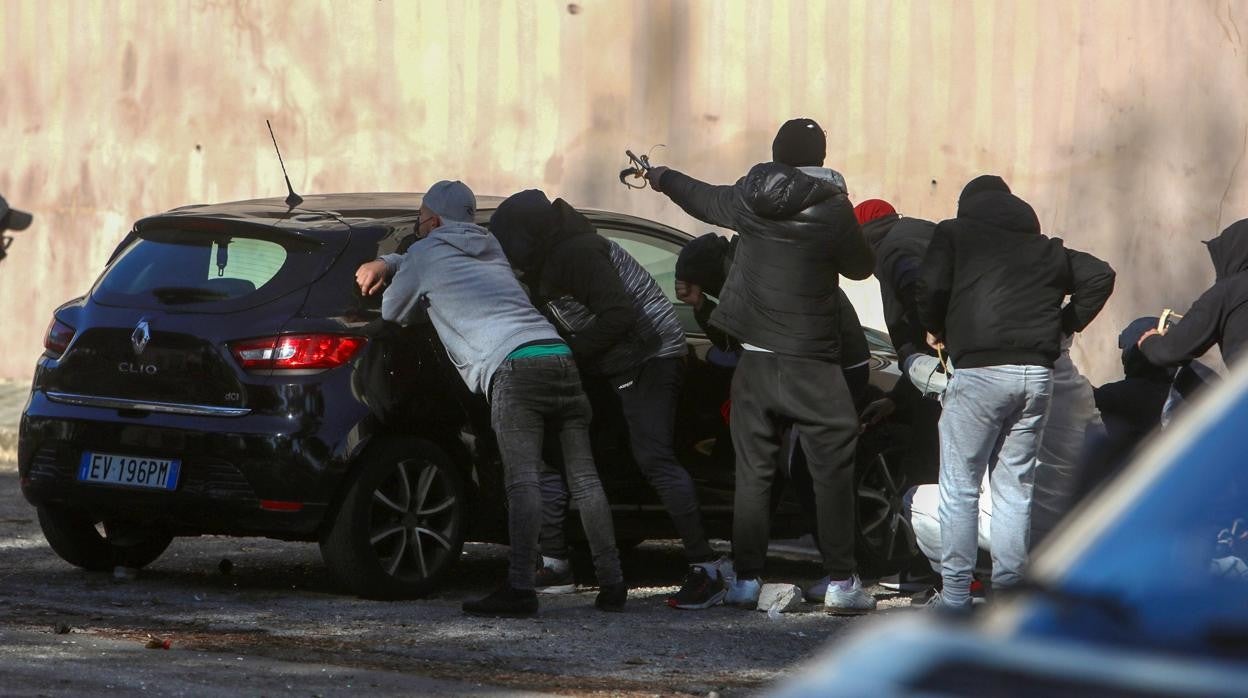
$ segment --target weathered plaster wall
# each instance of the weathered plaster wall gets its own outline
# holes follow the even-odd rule
[[[1035,206],[1047,231],[1110,261],[1120,271],[1118,289],[1106,312],[1076,345],[1076,359],[1099,381],[1117,374],[1116,332],[1131,316],[1189,303],[1213,278],[1201,241],[1248,212],[1242,164],[1248,132],[1248,47],[1240,27],[1248,2],[1022,0],[771,2],[564,1],[142,2],[0,0],[0,193],[38,216],[0,267],[0,296],[5,306],[0,337],[0,378],[28,378],[53,307],[90,287],[105,257],[136,217],[190,203],[285,194],[263,119],[272,118],[298,191],[420,190],[439,177],[460,177],[481,193],[503,194],[535,185],[582,205],[613,208],[659,219],[695,233],[706,229],[657,195],[624,190],[614,179],[624,147],[667,143],[659,158],[705,179],[729,181],[768,156],[773,130],[788,116],[811,115],[829,129],[829,165],[844,171],[855,199],[886,197],[905,213],[938,219],[952,215],[961,185],[979,172],[999,172]]]

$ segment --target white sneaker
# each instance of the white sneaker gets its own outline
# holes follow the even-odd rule
[[[724,601],[726,605],[744,606],[752,609],[756,607],[761,593],[761,583],[758,579],[740,580],[734,578],[729,584],[728,591]]]
[[[875,610],[877,605],[875,598],[865,591],[858,576],[854,575],[848,588],[842,586],[843,582],[829,582],[824,599],[825,612],[832,615],[860,615]]]

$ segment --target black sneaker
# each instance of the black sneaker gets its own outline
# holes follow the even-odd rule
[[[568,594],[576,591],[576,586],[570,562],[566,561],[562,572],[558,572],[552,566],[543,566],[538,569],[535,576],[535,592],[542,594]]]
[[[538,602],[536,594],[533,590],[519,590],[511,588],[509,584],[505,583],[498,589],[481,599],[465,601],[462,605],[463,612],[475,616],[500,617],[530,617],[536,615],[538,611]]]
[[[624,581],[616,584],[606,585],[601,586],[598,594],[595,600],[595,607],[602,611],[613,612],[623,612],[627,597],[628,587]]]
[[[705,609],[723,602],[727,592],[725,580],[717,567],[698,564],[690,567],[680,590],[667,600],[669,607],[682,610],[696,610]]]

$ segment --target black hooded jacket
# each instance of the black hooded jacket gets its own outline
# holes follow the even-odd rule
[[[1216,274],[1215,284],[1198,298],[1181,320],[1163,336],[1152,336],[1139,347],[1151,363],[1160,366],[1174,366],[1199,357],[1217,343],[1227,366],[1234,366],[1240,359],[1248,339],[1248,218],[1232,224],[1217,237],[1206,243]]]
[[[683,247],[676,264],[676,279],[698,284],[706,294],[717,297],[721,294],[736,253],[739,236],[730,240],[712,232],[694,239]],[[842,366],[852,367],[871,361],[870,347],[854,307],[844,291],[838,288],[841,353]],[[709,321],[718,304],[705,296],[702,304],[695,312],[695,318],[701,328],[715,345],[726,351],[740,350],[740,344]]]
[[[591,221],[560,198],[552,203],[539,190],[527,190],[506,199],[496,210],[488,224],[511,263],[529,287],[534,303],[560,328],[582,369],[594,375],[620,376],[654,357],[683,356],[686,350],[684,334],[672,306],[652,278],[620,247],[598,234]]]
[[[764,163],[754,166],[747,175],[732,186],[711,186],[674,170],[665,171],[659,183],[660,189],[690,215],[709,224],[735,230],[741,238],[711,324],[741,341],[779,354],[841,362],[838,274],[861,280],[872,274],[874,258],[861,233],[848,198],[836,185],[780,163]]]
[[[916,304],[920,321],[929,332],[944,339],[956,369],[1015,364],[1051,367],[1060,354],[1062,337],[1083,330],[1100,311],[1112,292],[1115,274],[1108,264],[1086,253],[1066,249],[1060,239],[1043,236],[1034,210],[1025,202],[1012,194],[1000,177],[984,176],[971,181],[960,197],[957,218],[941,222],[935,230],[917,279]],[[1063,309],[1062,302],[1069,293],[1071,300]]]
[[[881,288],[881,299],[888,332],[900,359],[904,360],[915,353],[933,353],[925,342],[925,331],[918,318],[915,302],[915,288],[921,266],[936,226],[929,221],[891,214],[865,223],[862,227],[864,235],[876,255],[875,274]]]

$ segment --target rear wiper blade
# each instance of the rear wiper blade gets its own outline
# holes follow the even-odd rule
[[[200,301],[217,300],[224,299],[229,297],[227,293],[220,291],[191,286],[186,287],[176,286],[168,286],[166,287],[158,287],[151,290],[151,294],[162,302],[172,304]]]
[[[1126,626],[1134,624],[1135,610],[1116,597],[1106,593],[1089,592],[1049,583],[1028,579],[1021,584],[1009,589],[1010,593],[1026,593],[1038,595],[1063,606],[1077,606],[1095,609],[1121,625]]]

